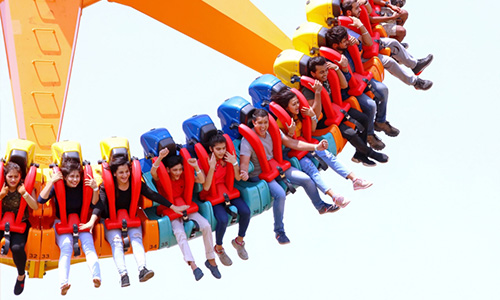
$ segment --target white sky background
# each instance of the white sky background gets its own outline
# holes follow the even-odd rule
[[[375,182],[369,190],[353,192],[351,184],[330,171],[322,173],[337,192],[353,200],[347,208],[332,215],[318,216],[302,189],[287,198],[285,225],[291,244],[281,247],[274,239],[271,210],[252,219],[246,239],[250,260],[241,262],[230,243],[238,231],[234,225],[227,230],[224,245],[233,262],[231,267],[220,266],[222,280],[215,280],[203,265],[205,258],[201,239],[190,241],[191,248],[206,277],[197,283],[177,247],[147,253],[148,267],[155,270],[156,276],[146,283],[138,283],[135,261],[132,256],[126,256],[132,286],[120,289],[118,274],[112,259],[100,259],[103,282],[101,288],[94,290],[86,263],[71,266],[69,299],[109,298],[134,299],[138,297],[180,299],[211,299],[234,296],[240,299],[270,298],[293,299],[318,297],[332,299],[498,299],[500,295],[498,280],[500,276],[500,228],[498,186],[499,173],[497,113],[500,109],[496,93],[500,77],[498,60],[494,57],[499,45],[495,38],[500,28],[496,21],[500,5],[498,1],[488,0],[474,7],[470,1],[408,1],[406,8],[410,13],[406,39],[414,56],[421,57],[433,52],[435,61],[421,76],[434,81],[434,87],[426,93],[400,83],[386,72],[386,83],[390,88],[388,118],[402,133],[396,138],[381,136],[388,147],[383,151],[391,157],[389,163],[371,169],[351,163],[352,147],[347,146],[340,159],[359,176]],[[260,74],[128,7],[102,1],[87,8],[83,11],[61,138],[79,141],[85,158],[95,163],[99,157],[99,141],[110,136],[123,136],[130,140],[132,155],[142,157],[139,135],[155,127],[167,127],[178,143],[184,142],[181,123],[193,114],[208,113],[219,127],[216,109],[225,98],[242,96],[249,100],[248,85]],[[305,19],[305,0],[252,0],[255,4],[289,36]],[[7,140],[17,137],[10,84],[4,48],[0,46],[0,151],[5,151]],[[58,271],[49,271],[43,279],[27,279],[24,293],[15,299],[50,299],[59,295]],[[16,272],[14,268],[0,265],[0,299],[12,299]]]

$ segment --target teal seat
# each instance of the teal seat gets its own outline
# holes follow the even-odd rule
[[[212,231],[214,231],[217,223],[213,212],[213,208],[210,202],[206,201],[200,201],[198,194],[194,194],[193,198],[193,202],[197,204],[199,208],[198,212],[206,219],[211,226]]]
[[[320,136],[313,136],[313,138],[318,140],[321,141],[322,139],[326,139],[328,142],[329,147],[328,148],[329,151],[336,156],[337,156],[337,147],[333,135],[329,132],[324,135]]]
[[[168,216],[161,217],[156,214],[156,207],[151,207],[144,210],[149,220],[158,220],[160,241],[159,242],[160,248],[170,247],[176,245],[177,241],[175,236],[173,232],[171,222]],[[196,193],[193,197],[193,201],[197,204],[199,208],[198,212],[206,219],[207,219],[213,231],[215,228],[216,222],[211,204],[208,202],[200,202]],[[195,225],[193,221],[184,222],[184,228],[186,235],[189,239],[197,237],[201,235],[201,231],[193,232]],[[195,184],[195,192],[197,188]]]
[[[264,180],[259,180],[261,181],[255,182],[236,181],[235,186],[240,192],[241,197],[246,203],[249,207],[251,212],[251,217],[262,213],[270,208],[272,202],[269,188],[267,184]]]
[[[159,249],[166,248],[176,245],[177,241],[173,233],[171,224],[170,220],[167,216],[161,217],[156,214],[156,207],[152,207],[144,210],[149,220],[158,220],[159,234],[160,239],[159,244]],[[188,235],[188,233],[185,234]]]

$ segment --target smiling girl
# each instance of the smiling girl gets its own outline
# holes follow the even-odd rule
[[[25,199],[26,203],[34,210],[38,209],[38,204],[33,197],[25,189],[21,176],[21,169],[19,165],[13,162],[8,162],[4,167],[5,183],[0,192],[0,200],[2,200],[2,216],[7,212],[12,212],[17,215],[21,201],[21,197]],[[25,279],[25,269],[27,258],[25,250],[25,245],[27,240],[30,224],[28,218],[29,217],[28,210],[25,210],[22,222],[27,223],[26,230],[22,233],[11,232],[11,241],[10,248],[12,252],[12,257],[18,271],[18,274],[13,294],[18,295],[23,292]],[[0,231],[0,241],[4,235],[4,231]]]
[[[66,201],[66,215],[74,213],[80,215],[83,204],[83,185],[93,188],[93,194],[92,203],[96,204],[99,198],[99,189],[94,179],[89,177],[82,180],[83,172],[82,166],[79,162],[70,160],[61,162],[61,171],[53,174],[51,179],[40,193],[38,200],[39,203],[45,203],[50,199],[54,198],[54,202],[57,219],[55,223],[60,223],[60,214],[58,202],[55,196],[55,192],[54,183],[63,179],[65,189]],[[73,250],[73,237],[71,233],[58,235],[56,230],[56,240],[61,252],[59,260],[59,275],[61,294],[65,296],[71,285],[68,283],[71,257]],[[97,288],[101,285],[100,269],[92,235],[91,232],[87,232],[81,231],[79,237],[86,260],[92,275],[94,287]],[[92,229],[98,217],[95,213],[88,222],[79,226],[79,230]]]

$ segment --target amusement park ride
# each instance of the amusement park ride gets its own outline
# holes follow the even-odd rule
[[[189,144],[179,150],[166,129],[155,129],[142,135],[141,140],[146,159],[135,160],[130,156],[128,139],[112,138],[101,141],[102,167],[86,164],[82,157],[80,146],[77,142],[59,142],[82,10],[100,0],[0,0],[0,9],[12,90],[19,139],[8,142],[5,161],[18,161],[26,173],[25,182],[27,189],[39,192],[54,171],[48,166],[60,164],[63,157],[70,156],[79,160],[88,174],[107,186],[112,179],[104,167],[112,155],[120,152],[132,160],[132,187],[143,179],[150,187],[155,188],[149,170],[153,159],[161,148],[168,147],[174,154],[177,150],[186,159],[193,155],[207,157],[201,144],[217,130],[207,115],[196,116],[184,122],[183,127]],[[304,65],[310,55],[322,55],[335,60],[321,42],[322,26],[329,27],[333,19],[344,27],[350,21],[339,16],[340,0],[308,0],[306,6],[308,20],[319,24],[306,23],[297,28],[293,41],[288,37],[248,0],[203,0],[181,1],[129,0],[108,0],[131,7],[171,27],[261,73],[276,74],[277,78],[269,74],[257,78],[250,87],[253,105],[239,97],[230,98],[219,107],[218,112],[230,151],[239,153],[238,138],[243,136],[251,141],[253,131],[245,125],[253,107],[265,106],[263,100],[279,88],[295,87],[310,80],[304,73]],[[300,168],[297,158],[302,153],[294,153],[289,161],[281,158],[281,144],[274,146],[276,161],[267,161],[265,155],[261,162],[262,172],[261,181],[256,183],[227,181],[224,187],[217,187],[201,202],[197,193],[190,192],[187,200],[196,209],[216,228],[211,206],[240,195],[247,202],[253,216],[269,209],[272,202],[266,182],[280,176],[275,167],[287,168],[291,165]],[[71,215],[54,229],[55,207],[49,203],[30,213],[30,229],[26,251],[28,258],[27,268],[30,277],[41,278],[47,270],[57,268],[59,253],[55,240],[55,230],[71,230]],[[142,225],[146,252],[176,245],[169,218],[173,217],[166,208],[153,205],[149,199],[138,197],[126,218],[130,227]],[[331,103],[327,93],[322,102],[329,127],[305,137],[309,142],[314,138],[327,139],[331,153],[338,154],[346,143],[337,126],[343,118],[339,111],[360,107],[353,96],[344,102],[337,97]],[[384,79],[384,71],[377,58],[371,57],[363,65],[359,57],[355,62],[359,71],[354,80],[359,86],[350,89],[364,92],[366,78]],[[99,257],[111,257],[111,249],[104,236],[104,224],[98,223],[93,230],[95,247]],[[9,217],[0,219],[0,230],[5,230],[6,222],[16,225],[19,220],[12,213]],[[119,211],[104,223],[119,228],[122,217]],[[192,237],[199,235],[193,222],[185,222],[185,231]],[[285,123],[287,114],[279,111],[279,106],[268,105],[269,109]],[[72,263],[82,262],[84,258],[75,243]],[[0,256],[0,263],[14,265],[9,252]],[[278,134],[279,130],[274,119],[270,118],[270,134]],[[374,55],[386,49],[363,49],[365,55]],[[231,223],[237,223],[237,215],[228,208]],[[87,211],[75,218],[85,219]],[[329,81],[334,84],[339,79],[329,77]],[[0,170],[3,185],[3,161]],[[285,189],[293,190],[293,186],[283,185]]]
[[[19,139],[8,144],[9,153],[5,157],[7,162],[12,152],[24,152],[28,169],[30,164],[36,164],[40,166],[35,179],[31,179],[35,189],[40,190],[44,178],[49,170],[48,166],[54,162],[51,146],[59,140],[61,130],[81,16],[85,8],[100,0],[1,0],[0,9]],[[283,49],[292,48],[291,40],[248,0],[226,1],[217,0],[167,1],[119,0],[114,2],[131,7],[181,32],[259,72],[272,73],[273,60]],[[54,240],[52,225],[53,219],[53,207],[46,205],[30,214],[31,227],[27,247],[29,276],[42,278],[46,270],[57,268],[58,250]],[[0,256],[0,263],[14,265],[10,254]],[[61,145],[78,151],[79,145],[68,144]],[[71,261],[78,262],[84,259],[80,257]],[[107,257],[111,254],[107,244]],[[248,55],[249,48],[255,55]],[[97,227],[93,235],[99,235]],[[158,244],[158,239],[152,244]]]

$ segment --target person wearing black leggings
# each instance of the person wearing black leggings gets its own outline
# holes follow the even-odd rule
[[[4,166],[5,182],[0,191],[0,200],[2,200],[2,217],[7,212],[12,212],[17,215],[21,201],[21,197],[23,197],[29,206],[34,210],[38,208],[38,204],[34,198],[26,190],[21,180],[21,169],[19,165],[13,162],[9,162]],[[22,293],[24,289],[25,276],[25,270],[27,258],[25,250],[25,246],[28,236],[30,226],[28,218],[29,216],[27,208],[21,221],[27,224],[25,231],[22,233],[11,232],[10,243],[10,249],[12,253],[13,260],[16,266],[18,273],[14,290],[14,294],[18,295]],[[4,236],[4,231],[0,231],[0,241]]]

